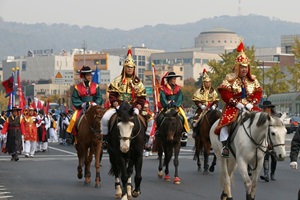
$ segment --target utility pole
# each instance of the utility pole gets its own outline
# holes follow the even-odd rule
[[[84,67],[86,63],[85,62],[85,58],[86,48],[86,44],[84,39],[83,43],[84,41],[82,48],[84,51],[84,61],[83,59],[84,65],[83,63]]]

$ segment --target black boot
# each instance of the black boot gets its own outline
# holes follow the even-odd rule
[[[276,180],[275,175],[274,173],[271,173],[270,177],[272,181],[275,181]]]
[[[102,149],[107,150],[108,146],[108,135],[103,135],[102,148]]]
[[[269,182],[269,173],[268,175],[269,171],[269,161],[268,160],[264,160],[264,165],[263,163],[264,171],[264,178],[265,182]]]
[[[229,149],[226,144],[228,142],[226,141],[222,141],[223,148],[222,149],[222,157],[227,158],[229,158]]]

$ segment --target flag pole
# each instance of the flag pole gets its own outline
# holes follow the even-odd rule
[[[152,77],[153,85],[153,93],[154,95],[155,109],[156,114],[158,111],[158,103],[157,94],[158,96],[156,88],[157,87],[156,84],[156,77],[154,63],[151,63],[152,68],[152,72],[153,78]]]
[[[12,103],[11,107],[15,107],[15,68],[12,68],[13,83],[13,87],[12,98]]]

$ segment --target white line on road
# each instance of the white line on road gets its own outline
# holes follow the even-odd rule
[[[48,148],[55,150],[66,153],[77,156],[77,154],[72,152],[63,150],[58,148],[48,146],[50,147]]]

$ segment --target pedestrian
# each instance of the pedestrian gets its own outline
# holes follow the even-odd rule
[[[238,55],[236,58],[235,65],[233,68],[233,73],[227,74],[221,85],[217,89],[220,94],[222,99],[225,103],[221,118],[218,125],[215,130],[215,134],[219,135],[223,146],[222,151],[222,156],[227,158],[229,155],[229,150],[228,146],[227,141],[229,134],[229,127],[238,117],[240,112],[244,109],[251,111],[261,111],[257,106],[260,101],[262,94],[262,89],[258,81],[255,76],[251,74],[251,67],[249,59],[244,52],[244,45],[242,40],[237,48]]]
[[[38,112],[37,121],[37,129],[38,137],[37,148],[37,152],[41,151],[45,153],[48,148],[48,142],[47,133],[47,129],[46,125],[48,124],[48,120],[43,110],[39,110]]]
[[[2,130],[5,122],[6,120],[6,112],[4,111],[1,112],[0,121],[0,153],[4,147],[4,146],[6,142],[6,135],[4,134],[2,134]]]
[[[49,121],[49,142],[57,143],[58,142],[57,129],[57,117],[55,113],[55,111],[56,110],[52,109],[48,117]]]
[[[155,123],[154,125],[155,118],[155,114],[150,110],[149,106],[149,101],[146,100],[146,101],[142,110],[141,115],[144,116],[147,122],[147,129],[145,135],[145,151],[144,153],[145,157],[148,157],[151,153],[152,148],[154,139],[154,133],[152,136],[151,133],[156,131],[153,131],[153,128],[155,128]]]
[[[264,175],[259,177],[263,180],[268,183],[270,179],[274,181],[276,180],[275,177],[275,173],[277,164],[277,160],[275,155],[273,151],[272,150],[273,146],[272,148],[271,144],[268,144],[267,152],[266,153],[264,159],[263,167],[264,171]],[[275,105],[272,105],[271,101],[266,100],[266,102],[265,100],[261,106],[262,110],[262,111],[267,113],[271,116],[278,116],[278,114],[275,109]],[[270,178],[269,177],[269,157],[271,157],[271,169]]]
[[[8,112],[12,113],[11,114],[7,119],[4,125],[2,130],[2,134],[7,134],[7,140],[6,144],[7,152],[12,156],[11,160],[14,161],[18,161],[19,159],[18,154],[19,156],[22,152],[23,148],[22,147],[22,137],[25,133],[25,129],[23,121],[20,115],[21,108],[15,107],[11,107],[13,108],[7,111]]]
[[[30,157],[34,157],[35,152],[36,148],[37,136],[37,129],[36,125],[37,123],[36,112],[35,114],[34,109],[31,105],[28,109],[27,113],[24,112],[24,124],[25,128],[24,143],[24,153],[26,158]]]

